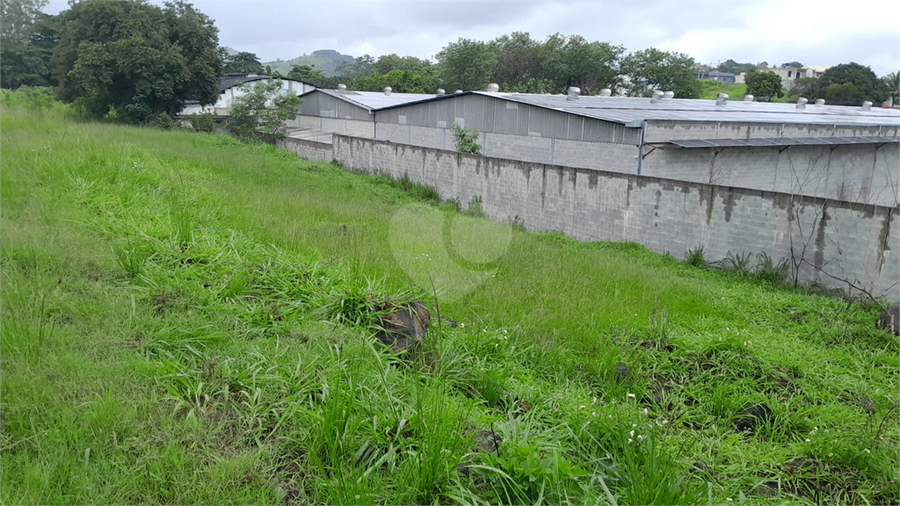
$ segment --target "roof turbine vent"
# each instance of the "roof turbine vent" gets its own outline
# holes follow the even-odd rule
[[[337,90],[342,93],[345,92],[347,88],[345,84],[338,84]]]
[[[490,93],[495,93],[499,92],[500,86],[496,83],[491,83],[487,85],[486,91]]]
[[[436,94],[437,96],[441,96],[445,95],[445,90],[441,88],[438,88]]]
[[[674,95],[674,91],[665,91],[662,98],[665,100],[670,100],[674,99],[675,93]]]
[[[576,100],[580,94],[581,92],[580,88],[573,86],[572,86],[567,89],[567,100]]]
[[[805,109],[806,104],[808,103],[808,99],[804,97],[800,97],[797,101],[796,106],[797,109]]]
[[[607,88],[600,89],[599,96],[604,97],[610,97],[611,95],[611,89]]]
[[[390,96],[392,92],[392,88],[390,87],[385,87],[383,90],[384,94],[388,96]]]
[[[658,90],[653,90],[650,102],[653,103],[658,103],[662,98],[664,94],[662,91]]]
[[[725,93],[719,93],[717,96],[716,102],[716,106],[723,107],[727,106],[727,101],[729,97],[729,95]]]
[[[825,100],[820,98],[815,101],[815,105],[820,106],[825,105]]]
[[[750,94],[747,94],[743,96],[743,102],[747,103],[751,103],[753,102],[755,98],[754,95]]]
[[[871,101],[864,101],[862,105],[862,110],[867,111],[871,110],[871,108],[873,104]]]

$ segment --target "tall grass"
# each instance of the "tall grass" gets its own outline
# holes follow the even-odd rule
[[[748,501],[787,503],[897,503],[899,426],[895,423],[900,362],[897,338],[874,327],[876,308],[862,307],[747,276],[697,269],[632,244],[582,243],[554,234],[512,233],[510,244],[481,286],[455,300],[443,300],[411,280],[390,249],[391,218],[409,203],[435,200],[429,192],[298,159],[289,153],[213,135],[70,121],[66,108],[56,104],[37,115],[4,91],[2,116],[3,169],[0,173],[0,299],[2,395],[0,437],[0,501],[7,503],[491,503],[614,504]],[[460,325],[434,319],[421,351],[391,354],[375,337],[374,301],[399,300],[410,290]],[[750,424],[746,410],[764,402],[772,413]],[[438,212],[455,219],[456,205],[431,203]],[[759,257],[756,273],[779,270]]]

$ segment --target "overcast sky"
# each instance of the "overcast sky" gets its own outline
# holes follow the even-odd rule
[[[896,16],[897,10],[882,0],[858,0],[836,4],[800,0],[710,1],[565,1],[543,2],[497,1],[415,1],[393,2],[372,1],[236,0],[194,0],[192,5],[215,20],[220,32],[220,44],[237,50],[256,53],[262,61],[286,60],[320,49],[333,49],[351,56],[392,54],[432,59],[448,43],[464,38],[486,41],[516,31],[529,32],[533,38],[541,40],[552,34],[581,35],[590,40],[624,46],[630,52],[652,47],[685,53],[702,63],[715,65],[728,59],[754,63],[765,61],[772,65],[796,61],[809,65],[831,66],[852,61],[871,67],[879,77],[900,70],[900,25]],[[54,14],[68,7],[65,0],[51,0],[46,11]]]

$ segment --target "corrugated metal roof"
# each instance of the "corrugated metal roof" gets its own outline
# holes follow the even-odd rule
[[[644,98],[581,96],[573,100],[564,95],[549,95],[506,93],[470,92],[477,94],[536,106],[603,120],[636,126],[643,120],[718,122],[783,123],[864,126],[885,126],[900,127],[900,111],[878,108],[867,110],[857,107],[807,104],[804,109],[797,109],[796,104],[732,101],[723,106],[717,106],[714,100],[667,99],[655,100]]]
[[[721,139],[671,140],[661,144],[669,144],[684,148],[734,147],[759,146],[784,146],[807,145],[831,145],[900,143],[900,137],[783,137],[779,138]]]
[[[349,90],[345,91],[321,89],[316,89],[306,94],[319,92],[354,104],[358,106],[371,111],[404,105],[416,102],[425,101],[437,97],[437,95],[429,94],[395,93],[388,95],[382,92],[354,91]]]
[[[218,88],[219,94],[230,88],[249,82],[272,79],[270,76],[261,74],[230,74],[221,78]],[[284,82],[293,81],[302,84],[300,81],[290,80],[292,79],[280,78]]]

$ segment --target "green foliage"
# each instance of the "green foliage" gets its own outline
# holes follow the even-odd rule
[[[465,91],[484,90],[491,81],[497,65],[497,54],[488,43],[463,38],[459,38],[457,42],[453,42],[444,47],[436,56],[440,69],[440,80],[446,88],[451,90],[460,89]]]
[[[297,106],[303,101],[292,92],[285,94],[282,89],[282,82],[279,78],[270,80],[256,81],[242,84],[240,88],[246,92],[235,100],[228,123],[228,129],[234,135],[243,140],[259,140],[259,133],[270,139],[283,137],[285,129],[284,122],[296,118],[297,114]]]
[[[249,52],[239,52],[235,54],[225,56],[222,71],[223,74],[242,74],[253,73],[262,74],[265,70],[257,55]]]
[[[108,111],[103,115],[103,119],[108,122],[114,123],[119,122],[120,118],[117,110],[113,106],[109,106]]]
[[[194,115],[188,116],[192,127],[195,131],[210,133],[215,131],[215,118],[213,114],[209,113]]]
[[[623,46],[616,46],[603,42],[589,42],[583,36],[574,35],[567,37],[555,33],[547,39],[540,49],[542,73],[536,76],[545,78],[552,83],[552,92],[563,93],[572,85],[581,88],[584,94],[595,94],[604,88],[614,89],[620,82],[619,62],[625,50]]]
[[[217,87],[222,65],[217,52],[218,32],[210,19],[183,2],[169,3],[163,8],[132,0],[80,1],[61,14],[59,41],[53,56],[54,75],[59,82],[59,97],[68,103],[80,99],[88,114],[99,117],[112,107],[118,110],[124,120],[137,123],[163,112],[176,113],[185,100],[197,100],[204,104],[212,103],[218,96]]]
[[[703,268],[707,267],[708,263],[705,258],[704,250],[703,246],[699,246],[691,250],[688,250],[685,254],[685,262],[689,265],[694,267]]]
[[[876,76],[869,67],[854,63],[848,63],[835,66],[828,69],[816,80],[809,96],[810,100],[824,98],[829,104],[859,106],[864,101],[870,101],[877,106],[887,100],[890,94],[890,90],[886,84]]]
[[[900,70],[889,74],[881,78],[882,82],[888,89],[892,105],[896,106],[900,105]]]
[[[757,263],[755,271],[756,277],[764,281],[772,283],[778,283],[784,281],[789,273],[790,265],[789,259],[783,258],[776,263],[768,254],[762,252],[757,254]]]
[[[780,77],[776,74],[772,72],[754,72],[747,73],[745,80],[748,93],[753,95],[758,101],[770,101],[774,98],[781,98],[784,94]]]
[[[334,50],[325,49],[313,51],[311,54],[301,56],[288,60],[279,60],[268,62],[274,72],[279,72],[283,75],[286,75],[294,65],[307,66],[321,71],[323,76],[329,78],[333,77],[350,75],[355,78],[355,74],[349,74],[348,70],[357,60],[366,61],[371,58],[366,55],[355,59],[351,55],[342,54]]]
[[[336,88],[338,83],[339,78],[333,77],[326,77],[320,70],[315,70],[311,67],[306,65],[294,65],[285,77],[291,79],[312,85],[318,88]]]
[[[648,96],[653,90],[674,91],[676,98],[699,98],[701,91],[701,86],[698,80],[694,77],[692,69],[694,62],[692,58],[682,53],[666,52],[653,48],[632,53],[622,59],[621,64],[621,72],[629,76],[631,80],[628,89],[628,96]]]
[[[761,69],[765,69],[768,63],[764,62],[758,64],[748,63],[739,63],[731,59],[729,59],[718,65],[717,70],[721,72],[730,72],[736,75],[743,73],[748,73],[755,72]]]
[[[157,127],[166,130],[174,129],[177,125],[174,119],[166,113],[162,112],[156,118],[152,124]]]
[[[471,129],[465,129],[458,124],[454,124],[451,131],[454,137],[454,140],[457,150],[464,153],[471,153],[475,154],[479,153],[482,148],[482,146],[476,142],[480,134],[477,130]]]

